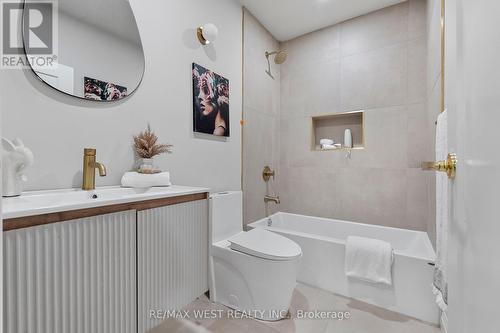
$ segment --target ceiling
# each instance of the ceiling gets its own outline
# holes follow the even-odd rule
[[[237,0],[251,12],[268,30],[278,41],[285,41],[316,30],[383,8],[406,1],[407,0]]]

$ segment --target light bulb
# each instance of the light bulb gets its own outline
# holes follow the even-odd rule
[[[197,33],[198,38],[200,42],[204,45],[207,45],[212,42],[215,41],[218,35],[218,30],[217,26],[211,23],[208,23],[198,28]]]
[[[216,40],[218,35],[218,29],[215,24],[210,23],[203,25],[203,34],[204,38],[210,42],[212,42]]]

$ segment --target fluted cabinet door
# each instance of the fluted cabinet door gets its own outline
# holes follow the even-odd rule
[[[208,212],[207,199],[141,211],[137,213],[138,223],[138,333],[144,332],[160,323],[159,319],[151,318],[150,311],[179,309],[186,305],[208,290],[207,268],[208,264]]]
[[[136,272],[136,231],[135,210],[116,213],[15,230],[4,233],[4,316],[3,333],[128,333],[136,332],[137,327]]]

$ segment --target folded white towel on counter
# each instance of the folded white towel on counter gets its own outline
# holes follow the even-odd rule
[[[353,236],[349,236],[346,241],[345,258],[345,273],[347,277],[358,279],[368,282],[392,285],[392,274],[393,252],[391,244],[387,242],[375,239]]]
[[[136,172],[126,172],[121,179],[121,185],[124,187],[140,188],[144,188],[158,186],[169,186],[171,185],[169,172],[162,172],[154,174],[144,174]]]

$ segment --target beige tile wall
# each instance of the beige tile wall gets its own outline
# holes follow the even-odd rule
[[[435,54],[439,49],[435,44],[439,37],[439,26],[436,32],[433,1],[419,0],[411,0],[406,2],[314,32],[280,44],[249,13],[245,13],[244,38],[244,118],[244,183],[245,223],[251,222],[266,215],[263,199],[266,189],[260,174],[263,166],[268,163],[277,170],[277,180],[273,187],[279,193],[282,202],[278,209],[289,212],[426,231],[434,238],[434,178],[432,173],[420,171],[421,161],[433,159],[435,113],[433,109],[439,99],[432,87],[438,78],[439,60]],[[365,149],[353,151],[351,159],[346,159],[344,151],[311,151],[311,115],[365,109]],[[272,80],[263,72],[267,66],[263,52],[280,47],[286,49],[289,58],[282,66],[272,66],[276,79]],[[271,212],[277,209],[271,204]]]
[[[267,68],[267,62],[265,56],[265,52],[279,49],[279,44],[272,36],[250,13],[244,10],[244,88],[243,117],[244,121],[243,134],[243,179],[244,201],[244,222],[248,223],[266,216],[266,207],[263,200],[267,190],[266,185],[262,179],[263,166],[268,165],[275,169],[279,168],[279,146],[280,68],[272,63],[272,71],[275,79],[270,78],[265,72]],[[277,207],[273,204],[269,204],[269,213],[275,212]],[[276,186],[271,182],[270,189],[271,194]]]
[[[290,53],[287,62],[281,66],[281,86],[279,191],[282,199],[280,210],[290,212],[426,231],[432,229],[433,203],[430,194],[432,174],[419,170],[420,162],[433,158],[433,144],[432,125],[427,110],[427,67],[428,46],[426,0],[411,0],[283,43],[282,46]],[[346,159],[343,151],[318,152],[310,150],[310,115],[356,110],[365,109],[365,149],[353,151],[351,160]]]

